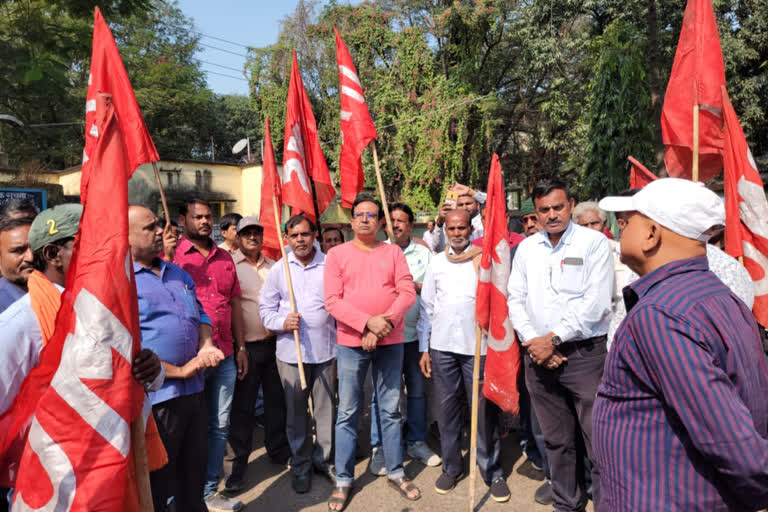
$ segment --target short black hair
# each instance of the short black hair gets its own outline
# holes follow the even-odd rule
[[[33,267],[37,270],[41,272],[45,272],[47,268],[47,262],[43,254],[45,248],[49,245],[54,245],[62,247],[75,238],[73,237],[68,237],[63,239],[57,240],[45,245],[37,250],[33,252]]]
[[[26,198],[12,198],[0,205],[0,221],[13,212],[26,212],[30,214],[29,217],[33,219],[39,213],[38,209],[33,200]]]
[[[329,232],[333,231],[337,231],[343,243],[345,240],[345,236],[342,229],[337,227],[328,227],[322,231],[321,240],[324,235]]]
[[[415,217],[413,211],[407,204],[400,202],[395,202],[390,207],[390,213],[396,210],[399,210],[405,213],[408,217],[410,223],[414,223]]]
[[[33,219],[26,217],[20,217],[22,218],[17,218],[0,221],[0,232],[10,231],[19,227],[25,226],[29,226],[33,223]]]
[[[188,211],[189,207],[195,204],[199,204],[208,207],[209,209],[211,208],[210,204],[206,201],[198,198],[194,198],[185,200],[183,204],[179,207],[179,216],[186,216]]]
[[[285,225],[285,231],[287,235],[288,230],[295,227],[303,222],[307,222],[309,226],[311,231],[314,232],[317,230],[315,223],[310,219],[302,213],[291,216],[286,222]]]
[[[373,203],[377,206],[378,210],[378,217],[380,220],[383,216],[383,209],[380,201],[370,194],[363,192],[357,195],[353,203],[351,211],[354,217],[355,210],[358,205],[365,202],[369,202]]]
[[[567,185],[559,179],[553,178],[554,179],[542,180],[537,182],[531,194],[531,198],[534,203],[537,199],[548,195],[555,190],[562,190],[565,192],[567,200],[570,201],[573,197],[571,192]]]
[[[229,227],[234,225],[236,228],[239,221],[244,217],[237,213],[229,213],[221,217],[220,222],[220,231],[226,231]]]

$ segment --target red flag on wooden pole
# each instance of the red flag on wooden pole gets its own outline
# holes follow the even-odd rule
[[[493,154],[487,190],[486,211],[483,246],[476,297],[476,321],[488,334],[488,341],[483,394],[506,412],[516,414],[519,410],[519,392],[517,386],[517,376],[520,369],[520,349],[515,337],[515,333],[508,316],[507,293],[507,283],[511,269],[511,256],[509,248],[506,215],[506,201],[502,180],[501,168],[498,156]]]
[[[649,170],[641,163],[632,156],[628,156],[628,160],[631,164],[630,177],[630,189],[639,189],[657,179],[657,176]]]
[[[361,155],[364,149],[372,139],[376,137],[376,130],[367,107],[358,75],[350,54],[338,31],[334,28],[336,43],[337,66],[339,74],[341,111],[340,116],[341,122],[342,144],[339,165],[339,171],[341,186],[341,203],[343,207],[351,208],[356,196],[362,189],[364,185],[364,175],[361,159]]]
[[[331,182],[330,175],[320,146],[315,118],[312,111],[310,102],[302,82],[295,52],[293,52],[292,68],[288,91],[283,162],[283,202],[317,222],[334,197],[335,190]],[[317,206],[317,214],[313,202],[313,196]]]
[[[274,260],[280,259],[281,253],[282,239],[277,235],[281,230],[281,226],[275,226],[275,218],[273,197],[276,199],[278,217],[279,219],[282,207],[281,188],[271,138],[269,119],[265,119],[264,154],[263,158],[260,212],[259,218],[264,228],[262,253]]]
[[[753,279],[755,290],[753,312],[758,322],[763,326],[768,328],[768,202],[765,195],[763,183],[754,160],[747,144],[742,128],[724,87],[722,87],[725,126],[724,177],[726,216],[725,244],[727,253],[736,258],[743,257],[743,264]]]
[[[668,174],[673,177],[692,178],[692,169],[694,138],[694,106],[699,104],[699,180],[706,181],[716,176],[722,168],[723,133],[722,128],[722,96],[719,88],[726,83],[723,58],[714,11],[710,0],[688,0],[675,58],[665,96],[661,120],[663,141],[667,148],[665,159]]]

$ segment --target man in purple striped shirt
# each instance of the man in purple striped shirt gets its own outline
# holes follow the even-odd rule
[[[669,178],[651,183],[633,197],[606,198],[599,204],[604,210],[620,212],[621,260],[642,277],[623,290],[628,314],[616,334],[593,410],[593,450],[601,473],[601,498],[597,511],[730,511],[758,510],[768,506],[768,372],[756,323],[749,309],[708,268],[705,244],[713,227],[724,222],[724,207],[716,194],[688,180]]]

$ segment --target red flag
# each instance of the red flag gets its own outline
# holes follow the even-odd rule
[[[356,69],[347,48],[338,31],[334,28],[336,39],[336,49],[340,86],[342,147],[340,155],[339,170],[341,186],[341,203],[343,207],[351,208],[356,196],[362,189],[364,185],[364,175],[361,159],[361,155],[364,149],[372,139],[376,137],[376,130],[367,107]]]
[[[320,145],[315,120],[309,99],[303,85],[298,67],[296,53],[293,52],[292,70],[289,85],[287,104],[283,162],[283,201],[313,220],[318,221],[313,202],[312,184],[314,180],[314,193],[319,216],[323,213],[333,199],[335,192]]]
[[[54,333],[40,355],[40,361],[27,378],[9,413],[23,420],[34,409],[34,414],[16,482],[15,506],[49,510],[62,506],[69,510],[107,511],[138,510],[138,504],[126,504],[129,459],[131,455],[130,424],[141,412],[143,389],[132,377],[131,362],[140,347],[137,295],[129,250],[127,221],[129,164],[116,116],[108,94],[99,94],[96,98],[95,125],[99,132],[89,165],[83,167],[83,180],[88,189],[79,231],[76,238]]]
[[[723,147],[721,86],[725,84],[724,62],[714,13],[711,0],[688,0],[676,54],[666,92],[661,120],[663,141],[667,148],[665,159],[668,174],[673,177],[691,178],[693,138],[693,105],[700,104],[699,154],[699,176],[701,181],[707,181],[715,177],[722,168],[722,151]]]
[[[743,256],[744,265],[753,279],[755,290],[753,312],[758,322],[768,328],[768,202],[765,195],[762,180],[757,169],[755,161],[748,147],[742,128],[724,87],[722,87],[725,126],[724,181],[726,208],[726,229],[725,234],[726,252],[736,258]]]
[[[508,241],[506,214],[506,201],[503,187],[500,162],[495,153],[492,160],[487,191],[486,212],[483,246],[476,297],[476,321],[488,334],[488,341],[483,390],[484,395],[495,403],[504,411],[515,414],[519,412],[519,393],[517,385],[517,377],[521,366],[519,345],[516,341],[514,329],[509,319],[507,300],[507,283],[511,269],[511,257]]]
[[[113,36],[98,7],[96,7],[94,25],[92,54],[86,105],[86,128],[85,147],[83,155],[83,168],[88,163],[96,146],[98,137],[98,128],[95,122],[96,96],[99,91],[112,95],[112,101],[124,143],[125,152],[130,176],[140,164],[159,160],[158,154],[144,121]]]
[[[281,211],[282,202],[281,197],[281,188],[274,155],[269,124],[269,120],[265,118],[265,129],[263,167],[262,183],[261,187],[260,220],[264,228],[262,253],[275,261],[281,257],[281,249],[282,239],[278,234],[279,226],[275,226],[275,218],[273,202],[273,198],[276,199],[278,215]]]
[[[630,179],[630,189],[639,189],[657,179],[657,176],[650,171],[642,164],[632,156],[628,156],[628,160],[631,164]]]

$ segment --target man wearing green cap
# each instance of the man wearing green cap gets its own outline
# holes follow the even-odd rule
[[[536,216],[532,199],[528,197],[522,204],[520,210],[520,222],[523,227],[523,232],[526,237],[530,236],[540,231],[541,229]]]

